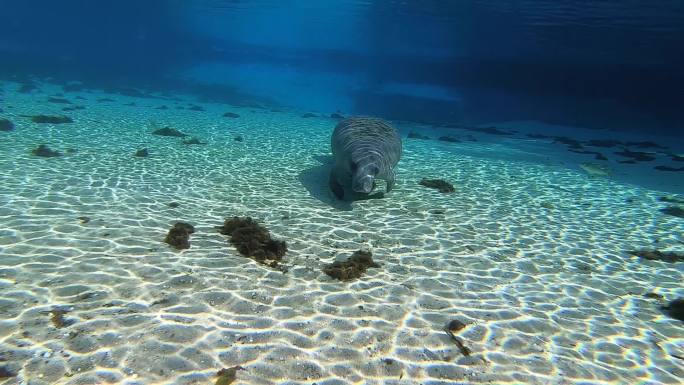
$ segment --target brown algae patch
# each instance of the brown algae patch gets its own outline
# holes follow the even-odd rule
[[[229,235],[231,244],[244,256],[249,257],[262,264],[276,268],[287,251],[287,246],[285,241],[276,240],[272,239],[268,230],[254,221],[251,217],[234,217],[226,220],[222,226],[218,227],[219,232],[224,235]]]
[[[324,273],[331,277],[342,281],[346,281],[360,278],[370,266],[371,267],[377,268],[381,266],[372,260],[372,253],[369,251],[357,250],[350,258],[345,261],[336,261],[324,268]]]

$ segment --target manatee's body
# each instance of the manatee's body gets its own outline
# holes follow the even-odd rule
[[[329,181],[330,187],[339,200],[344,198],[346,187],[357,193],[368,194],[373,190],[375,178],[385,180],[387,193],[391,190],[395,182],[394,168],[400,159],[402,151],[402,143],[398,132],[388,124],[380,119],[368,117],[352,117],[344,120],[337,124],[333,133],[331,143],[334,162]]]

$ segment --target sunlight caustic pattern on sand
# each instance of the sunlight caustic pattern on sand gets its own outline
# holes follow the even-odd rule
[[[468,155],[468,149],[487,154],[486,143],[450,144],[405,140],[405,152],[397,171],[397,186],[385,199],[360,201],[344,207],[334,202],[327,188],[327,155],[334,119],[301,117],[301,113],[203,103],[204,111],[174,109],[198,101],[126,97],[95,92],[67,93],[87,109],[68,112],[74,124],[37,124],[19,115],[60,114],[62,106],[43,102],[60,88],[46,83],[32,94],[20,94],[12,83],[5,84],[6,117],[15,123],[17,129],[0,135],[0,364],[18,376],[5,383],[58,384],[131,383],[213,384],[218,369],[241,365],[235,384],[452,384],[456,382],[512,384],[661,383],[678,384],[684,376],[684,324],[663,314],[657,294],[668,300],[683,295],[684,264],[642,260],[626,251],[641,248],[681,248],[683,220],[659,213],[658,193],[554,166]],[[240,256],[215,226],[235,215],[255,217],[277,239],[287,240],[286,274]],[[380,268],[370,268],[361,280],[340,283],[323,274],[322,267],[361,248],[371,250]],[[167,231],[178,220],[195,225],[188,250],[177,251],[162,242]],[[180,139],[150,135],[150,119],[199,138],[204,145],[183,145]],[[457,191],[446,195],[417,184],[423,176],[451,180]],[[465,357],[443,328],[453,318],[467,324],[456,336],[473,352]],[[41,142],[65,155],[40,159],[29,152]],[[150,150],[147,158],[132,157],[143,146]],[[220,116],[228,110],[241,115],[231,120]],[[169,110],[154,109],[164,103]]]

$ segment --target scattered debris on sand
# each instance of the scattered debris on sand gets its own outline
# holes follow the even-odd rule
[[[277,268],[280,262],[287,251],[287,247],[286,242],[272,239],[268,230],[264,227],[260,225],[250,217],[235,217],[225,220],[223,226],[217,227],[221,234],[230,236],[230,242],[243,256],[252,258],[259,263],[266,265],[273,268]]]
[[[68,311],[62,308],[53,308],[50,312],[50,320],[55,328],[62,328],[71,324],[66,320],[64,316]]]
[[[381,266],[372,260],[372,254],[370,251],[358,250],[350,257],[344,261],[336,261],[324,268],[324,273],[331,277],[342,281],[346,281],[360,278],[369,267],[377,268]]]
[[[77,218],[81,224],[85,224],[89,222],[90,222],[90,218],[86,216],[81,216]]]
[[[244,139],[243,138],[241,135],[238,135],[233,138],[235,142],[236,141],[239,142],[243,142]]]
[[[441,179],[430,179],[424,178],[418,183],[421,185],[430,188],[437,189],[441,193],[451,193],[455,192],[454,186],[448,182]]]
[[[188,249],[190,246],[189,240],[190,234],[194,233],[194,227],[188,223],[180,222],[176,222],[173,226],[169,231],[164,241],[177,249]]]

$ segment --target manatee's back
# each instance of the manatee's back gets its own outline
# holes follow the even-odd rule
[[[401,139],[397,131],[387,123],[380,119],[371,117],[352,117],[344,120],[337,124],[333,132],[331,145],[333,155],[335,159],[344,154],[349,154],[357,152],[380,151],[384,157],[387,157],[388,162],[393,166],[399,161],[402,150],[402,146]]]

